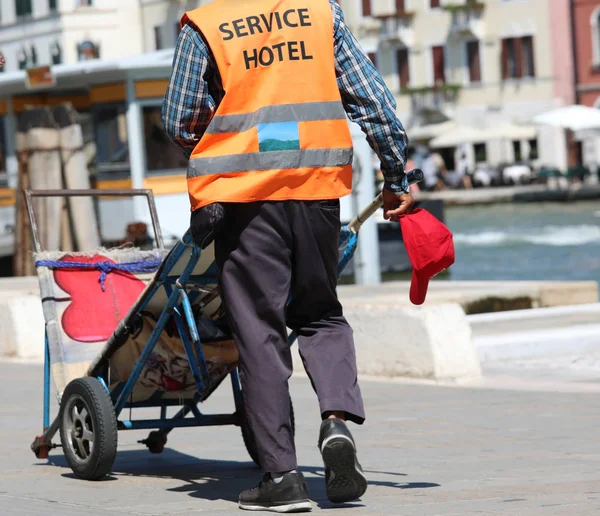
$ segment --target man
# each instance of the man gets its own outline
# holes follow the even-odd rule
[[[339,198],[351,192],[352,143],[346,117],[359,123],[381,161],[386,181],[383,189],[385,218],[395,220],[413,205],[404,171],[407,137],[395,114],[395,101],[375,68],[345,25],[341,8],[332,0],[216,0],[184,15],[174,58],[173,72],[163,106],[163,119],[167,133],[189,157],[188,184],[192,209],[191,228],[195,241],[204,248],[216,233],[215,247],[218,281],[240,357],[239,366],[247,420],[254,435],[264,478],[257,488],[242,492],[238,503],[242,509],[284,512],[311,510],[305,481],[297,466],[291,423],[288,380],[292,373],[291,352],[287,343],[287,326],[297,332],[301,357],[319,400],[322,421],[318,444],[325,464],[327,495],[332,502],[346,502],[363,496],[367,486],[346,421],[362,424],[365,417],[357,376],[353,336],[336,296],[339,229]]]

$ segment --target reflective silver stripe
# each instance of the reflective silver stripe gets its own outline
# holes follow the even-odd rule
[[[281,169],[294,169],[308,167],[325,167],[344,166],[352,163],[353,151],[351,147],[341,149],[327,149],[287,150],[241,154],[213,157],[204,157],[194,158],[189,161],[187,176],[189,178],[213,174],[223,174],[239,172]]]
[[[258,124],[293,121],[307,121],[328,120],[345,119],[346,115],[341,101],[332,101],[328,102],[314,102],[298,104],[287,104],[271,106],[266,106],[252,113],[217,116],[213,117],[206,131],[208,134],[242,132],[250,129]]]

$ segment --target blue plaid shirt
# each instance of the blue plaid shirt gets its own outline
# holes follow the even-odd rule
[[[343,105],[350,120],[359,124],[372,148],[380,159],[386,185],[390,190],[407,189],[404,171],[408,141],[404,128],[397,117],[395,100],[378,72],[354,36],[346,26],[342,10],[334,0],[330,0],[334,22],[334,42],[336,75]],[[194,26],[188,23],[180,32],[175,50],[172,74],[162,107],[162,116],[166,132],[188,157],[206,130],[224,94],[219,72],[212,52],[200,33]]]

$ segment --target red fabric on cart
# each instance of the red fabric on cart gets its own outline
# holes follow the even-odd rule
[[[104,291],[100,288],[98,270],[94,269],[55,269],[54,278],[58,286],[71,296],[71,303],[64,312],[62,318],[62,327],[67,336],[74,340],[82,342],[99,342],[106,341],[112,334],[120,321],[133,305],[146,286],[143,282],[130,273],[116,270],[107,274]],[[94,263],[105,261],[116,263],[102,255],[96,255],[91,257],[73,256],[66,256],[60,261]]]

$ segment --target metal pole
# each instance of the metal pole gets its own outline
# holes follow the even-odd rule
[[[6,166],[7,178],[9,188],[17,188],[18,178],[18,160],[16,154],[15,142],[16,128],[16,121],[13,109],[12,97],[7,100],[8,108],[8,112],[4,119],[5,145]]]
[[[141,107],[135,93],[135,82],[132,77],[128,77],[126,84],[126,99],[127,103],[126,116],[127,133],[130,165],[131,180],[133,189],[143,189],[145,176],[146,165],[142,115]],[[134,220],[148,223],[147,211],[147,207],[143,198],[133,197],[134,215]]]
[[[370,217],[361,228],[360,236],[354,260],[355,279],[357,284],[381,284],[380,255],[378,233],[376,217]],[[373,154],[364,134],[356,124],[351,124],[351,131],[354,144],[354,151],[361,168],[360,178],[354,188],[358,206],[366,206],[371,203],[378,192],[375,191],[375,179],[372,168],[372,158]]]

